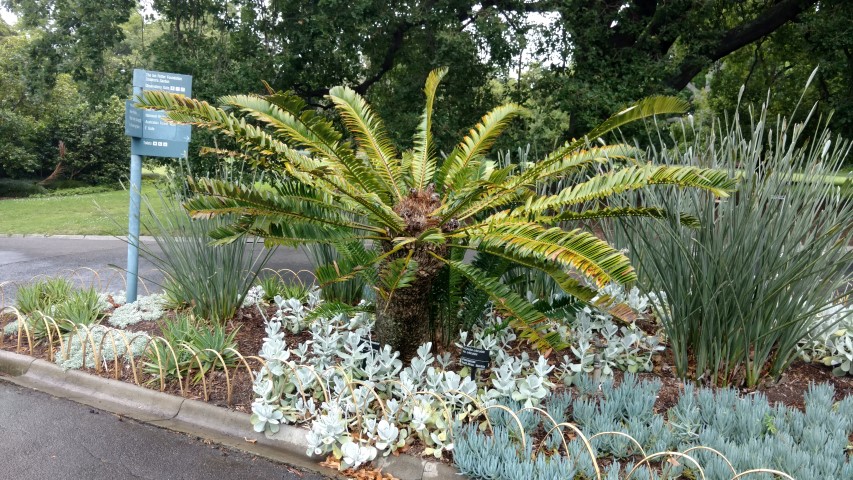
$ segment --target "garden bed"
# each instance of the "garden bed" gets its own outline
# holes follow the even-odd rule
[[[832,368],[798,360],[783,374],[779,381],[761,385],[755,389],[743,388],[738,391],[744,395],[762,392],[771,404],[778,403],[801,410],[805,407],[803,398],[810,384],[827,383],[834,388],[836,402],[853,394],[853,376],[840,377],[832,374]],[[231,372],[230,380],[233,391],[230,405],[226,401],[228,385],[223,371],[212,371],[206,378],[209,399],[205,400],[204,388],[201,383],[191,384],[183,394],[177,381],[168,381],[164,391],[196,400],[203,400],[218,406],[225,407],[242,412],[250,412],[254,398],[251,392],[252,377],[243,368]],[[239,310],[233,321],[229,323],[228,333],[239,326],[236,338],[241,354],[248,357],[260,351],[265,336],[263,316],[258,312],[256,307],[244,307]],[[668,354],[655,356],[654,372],[637,373],[639,380],[657,380],[661,382],[661,389],[655,403],[655,410],[662,413],[674,405],[684,388],[684,381],[675,376],[673,367],[667,360]],[[28,354],[33,357],[53,361],[46,342],[36,343],[31,351],[24,339],[22,348],[17,348],[17,336],[5,336],[0,349],[12,352]],[[115,369],[82,368],[82,370],[94,375],[135,383],[130,368],[125,364],[116,379]],[[143,332],[151,336],[157,336],[163,334],[157,322],[147,321],[128,326],[126,330],[130,332]],[[518,341],[510,343],[509,352],[535,352],[530,346]],[[159,390],[155,377],[143,373],[141,384]],[[9,313],[0,316],[0,329],[15,320],[15,316]],[[297,345],[311,337],[303,333],[292,340]],[[624,373],[617,370],[613,376],[616,386],[621,382]],[[459,358],[458,348],[449,350],[455,363]],[[274,313],[275,307],[270,305],[267,309],[269,317]],[[486,370],[478,373],[487,379],[490,371]]]
[[[548,412],[559,422],[575,422],[585,430],[600,433],[615,428],[643,438],[648,429],[672,428],[653,425],[685,409],[685,393],[726,397],[732,390],[712,389],[702,394],[675,376],[670,352],[657,343],[660,334],[654,321],[642,317],[627,326],[602,313],[579,311],[571,329],[561,332],[573,348],[565,352],[550,352],[545,356],[506,328],[488,336],[481,327],[463,336],[456,345],[422,349],[412,361],[404,364],[388,349],[375,351],[363,339],[371,333],[372,317],[364,313],[315,318],[310,315],[321,304],[317,290],[308,298],[264,302],[258,291],[222,328],[223,335],[232,336],[239,360],[226,369],[212,367],[204,376],[193,379],[193,365],[178,378],[163,378],[144,367],[147,360],[137,351],[132,364],[124,355],[101,361],[81,360],[84,371],[250,414],[257,431],[275,433],[280,423],[305,423],[311,427],[306,448],[315,455],[330,456],[325,464],[357,469],[382,453],[432,456],[446,463],[456,462],[463,472],[475,477],[481,475],[469,461],[483,442],[500,442],[502,432],[512,433],[514,417],[523,431],[511,435],[502,448],[515,449],[512,443],[524,438],[550,456],[561,451],[546,421],[530,420],[533,406]],[[777,382],[737,391],[737,403],[779,418],[813,414],[815,401],[853,403],[853,377],[833,375],[831,368],[797,360]],[[106,296],[107,322],[120,330],[129,346],[142,334],[152,343],[169,336],[168,325],[179,323],[185,312],[159,309],[157,302],[143,297],[133,322],[115,298]],[[593,463],[600,470],[616,469],[625,474],[628,465],[639,464],[656,445],[670,450],[683,440],[657,440],[647,436],[639,450],[589,437],[589,444],[602,454]],[[591,423],[579,408],[605,409],[608,402],[635,393],[646,406],[637,418],[645,418],[646,426]],[[7,330],[0,348],[65,364],[66,351],[45,341],[32,343]],[[581,472],[594,467],[578,459],[585,438],[564,430],[563,453],[543,464]],[[461,345],[489,350],[492,366],[475,372],[460,363]],[[584,360],[584,336],[595,337],[600,351],[610,351],[614,357],[594,364]],[[481,438],[456,420],[475,423],[495,435]],[[486,328],[503,323],[499,312],[491,310],[484,322]],[[658,458],[646,473],[660,474],[670,467]],[[7,313],[0,317],[0,327],[15,321],[18,316]],[[828,383],[833,389],[815,392],[812,383]],[[328,427],[337,432],[331,437],[321,437]],[[454,442],[462,448],[458,458],[453,454]],[[382,438],[382,429],[393,432],[392,438]],[[74,334],[66,334],[65,343],[67,349]],[[501,379],[509,375],[511,382],[501,387]],[[623,369],[639,370],[628,378]],[[575,463],[569,466],[558,463],[573,458]],[[844,440],[853,443],[853,428]],[[349,444],[359,450],[344,452]],[[742,458],[738,470],[747,470]],[[577,361],[577,370],[566,367]],[[632,393],[618,393],[623,386]]]

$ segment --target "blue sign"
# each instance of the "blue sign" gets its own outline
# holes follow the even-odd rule
[[[132,137],[143,137],[143,126],[144,118],[142,110],[134,106],[134,102],[130,100],[126,100],[125,121],[125,134]]]
[[[181,125],[169,122],[165,116],[164,112],[160,110],[147,110],[136,108],[131,100],[126,102],[125,133],[130,136],[149,139],[166,140],[189,142],[191,134],[191,126],[187,125]]]
[[[156,140],[158,139],[139,138],[133,137],[131,140],[131,154],[135,155],[153,157],[186,158],[188,150],[188,142],[184,141]]]
[[[189,75],[134,69],[133,74],[133,87],[143,88],[141,90],[156,91],[164,91],[191,96],[192,77]]]

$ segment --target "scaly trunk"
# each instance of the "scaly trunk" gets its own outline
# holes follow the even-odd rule
[[[418,348],[422,344],[431,340],[430,323],[430,298],[433,276],[419,276],[410,286],[396,290],[387,302],[380,299],[376,306],[376,339],[382,344],[389,344],[394,349],[399,351],[403,360],[407,361],[414,357]]]
[[[376,339],[382,344],[387,344],[399,352],[402,360],[407,361],[414,357],[420,345],[433,339],[433,333],[430,329],[432,286],[444,264],[434,257],[432,253],[442,256],[446,254],[446,245],[419,244],[409,247],[414,249],[411,259],[417,262],[416,278],[408,286],[394,290],[389,299],[379,298],[376,305]],[[432,185],[425,190],[412,192],[393,208],[406,222],[405,236],[416,237],[426,230],[438,226],[438,220],[429,215],[439,206],[439,200]],[[412,252],[408,247],[388,257],[387,262],[406,257]],[[393,248],[392,242],[384,242],[383,249],[387,252]]]

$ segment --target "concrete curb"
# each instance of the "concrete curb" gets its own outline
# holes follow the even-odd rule
[[[251,428],[248,414],[233,411],[203,402],[186,399],[124,382],[104,378],[73,370],[66,371],[50,362],[11,352],[0,350],[0,377],[13,383],[150,424],[200,437],[266,458],[312,470],[331,477],[344,478],[339,472],[319,466],[320,459],[306,455],[306,429],[285,425],[275,434],[259,434]],[[381,457],[374,465],[401,480],[419,480],[464,479],[451,467],[441,463],[408,455]]]

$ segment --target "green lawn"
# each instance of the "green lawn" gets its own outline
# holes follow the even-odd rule
[[[129,192],[124,189],[110,192],[64,197],[33,198],[0,200],[0,234],[47,234],[51,235],[70,234],[103,235],[126,235],[128,224]],[[156,188],[152,182],[144,182],[142,193],[150,198],[152,207],[158,212],[162,207]],[[142,223],[148,217],[146,205],[143,201],[142,212]]]

